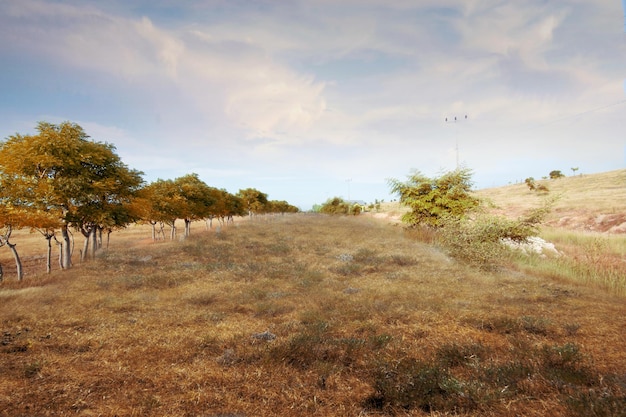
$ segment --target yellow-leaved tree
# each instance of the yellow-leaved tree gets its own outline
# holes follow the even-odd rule
[[[0,186],[2,202],[11,207],[11,228],[29,227],[40,231],[50,241],[57,229],[61,231],[61,247],[60,266],[65,269],[71,267],[71,227],[86,235],[84,256],[90,239],[95,246],[97,230],[110,230],[125,226],[137,216],[132,212],[132,200],[143,182],[141,172],[130,169],[122,162],[111,144],[92,141],[79,125],[67,121],[57,125],[41,121],[36,128],[38,133],[34,135],[14,134],[0,144]]]

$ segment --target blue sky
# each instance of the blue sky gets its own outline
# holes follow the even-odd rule
[[[584,174],[626,168],[626,43],[624,2],[616,0],[508,1],[486,0],[261,0],[107,0],[0,0],[0,139],[16,133],[32,133],[39,120],[56,123],[67,120],[80,124],[93,139],[113,143],[126,164],[145,173],[146,181],[173,178],[195,172],[208,184],[234,192],[250,186],[305,209],[334,196],[361,200],[390,199],[386,178],[404,178],[414,169],[433,176],[455,168],[457,158],[473,171],[476,188],[514,183],[530,176],[540,178],[556,168],[569,175],[573,166]],[[445,123],[456,116],[461,122]]]

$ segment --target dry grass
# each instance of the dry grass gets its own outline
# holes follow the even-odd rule
[[[541,259],[521,258],[519,264],[522,269],[548,277],[578,282],[604,289],[619,295],[626,295],[626,170],[618,170],[599,174],[581,175],[541,181],[551,190],[546,194],[530,191],[525,184],[520,184],[484,190],[476,193],[496,206],[494,212],[511,217],[519,216],[533,207],[540,207],[546,199],[555,198],[551,211],[546,220],[547,227],[542,229],[541,237],[554,244],[563,256],[557,258]]]
[[[365,217],[334,218],[301,214],[244,223],[208,234],[199,225],[187,241],[148,243],[149,231],[140,227],[114,235],[110,251],[92,262],[47,276],[30,273],[21,284],[7,278],[0,288],[0,416],[80,415],[127,416],[298,416],[413,415],[558,416],[581,415],[623,415],[626,398],[626,329],[624,300],[588,287],[514,272],[484,273],[458,265],[430,246],[420,243],[401,229]]]
[[[525,183],[477,191],[478,196],[492,202],[504,214],[514,217],[521,215],[527,210],[541,206],[545,198],[556,198],[552,212],[548,219],[548,223],[554,226],[581,231],[595,231],[604,232],[624,224],[618,233],[626,233],[626,169],[603,173],[572,176],[551,180],[541,180],[540,182],[548,187],[549,193],[539,193],[530,190]]]

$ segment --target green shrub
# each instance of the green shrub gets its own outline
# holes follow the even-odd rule
[[[589,368],[584,363],[583,357],[578,346],[572,343],[567,343],[561,346],[557,345],[549,347],[545,345],[541,352],[541,361],[542,373],[546,376],[558,386],[564,384],[589,385],[595,380]]]
[[[595,417],[626,417],[626,395],[617,395],[609,391],[602,390],[601,393],[594,389],[590,389],[567,397],[567,404],[575,416],[586,417],[592,416]]]
[[[551,179],[556,179],[561,178],[566,176],[559,170],[554,170],[549,173],[550,180]]]
[[[443,345],[437,349],[436,356],[437,363],[447,367],[454,367],[463,365],[480,359],[485,354],[486,350],[480,343],[460,344],[455,342],[451,342]]]
[[[25,364],[24,367],[24,376],[27,378],[32,378],[38,375],[41,371],[43,367],[42,363],[38,361],[33,361],[35,362],[30,362]]]
[[[512,393],[516,391],[519,383],[529,378],[534,373],[534,369],[532,365],[529,361],[519,360],[513,360],[515,361],[497,364],[493,364],[486,367],[482,370],[481,379],[489,384],[498,388],[502,394],[505,390]]]
[[[513,220],[502,217],[480,213],[472,218],[464,218],[448,217],[443,221],[436,240],[449,254],[457,259],[472,265],[485,269],[491,268],[499,263],[498,261],[506,258],[509,251],[502,241],[523,242],[528,238],[538,233],[538,225],[545,215],[543,209],[533,211],[525,217]]]
[[[523,316],[520,320],[520,324],[522,329],[528,333],[544,336],[547,336],[549,332],[549,320],[545,318],[539,318],[531,316]]]
[[[496,260],[503,258],[507,251],[500,241],[508,232],[509,224],[507,220],[501,219],[494,219],[490,216],[481,216],[473,220],[454,218],[447,218],[439,232],[437,239],[438,244],[444,248],[452,257],[471,265],[486,269],[490,268]]]
[[[464,384],[452,376],[447,368],[439,364],[434,364],[413,359],[407,358],[392,364],[383,365],[376,374],[374,386],[376,393],[367,399],[367,404],[372,408],[385,408],[420,409],[426,412],[441,411],[456,411],[474,408],[470,397],[465,391]]]
[[[319,211],[320,213],[334,215],[346,215],[351,213],[351,208],[350,204],[339,197],[334,197],[327,200],[324,204],[320,206]]]
[[[363,339],[351,337],[340,338],[334,337],[318,324],[313,324],[302,332],[293,335],[285,342],[276,344],[269,352],[270,359],[288,364],[298,369],[309,369],[313,367],[335,367],[339,368],[350,365],[357,360],[368,350],[367,341]]]
[[[457,170],[445,173],[441,177],[430,178],[423,175],[419,172],[412,173],[406,182],[402,182],[395,179],[388,180],[392,192],[399,195],[401,204],[410,208],[410,211],[403,215],[402,220],[410,226],[425,225],[436,227],[441,227],[445,219],[451,217],[456,219],[461,218],[474,209],[479,206],[479,199],[474,196],[471,191],[472,184],[471,179],[471,171],[467,169],[457,169]]]
[[[502,259],[508,250],[501,244],[504,239],[520,242],[537,233],[539,224],[549,211],[552,200],[539,209],[531,211],[527,216],[514,220],[498,216],[488,215],[479,211],[480,200],[471,193],[471,171],[467,169],[458,169],[436,178],[429,178],[416,171],[405,183],[394,179],[389,180],[392,192],[399,195],[401,204],[409,207],[410,211],[404,214],[402,221],[412,228],[427,227],[440,231],[436,239],[453,257],[482,268],[491,268],[497,259]],[[535,181],[529,177],[526,181],[531,189],[535,189]]]

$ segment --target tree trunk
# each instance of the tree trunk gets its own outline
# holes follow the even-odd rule
[[[23,277],[23,273],[22,264],[20,258],[16,249],[16,244],[12,244],[7,241],[6,243],[7,245],[10,249],[14,257],[16,264],[17,277],[18,281],[22,281]]]
[[[46,270],[47,274],[51,274],[51,251],[52,253],[51,241],[53,237],[53,235],[46,235],[47,244],[46,265]]]
[[[98,232],[98,238],[97,242],[98,246],[98,249],[102,249],[103,247],[103,227],[99,227],[97,228]],[[109,229],[107,236],[110,235],[111,231]],[[95,255],[95,250],[94,253]]]
[[[59,248],[59,260],[58,258],[59,266],[62,270],[63,268],[63,246],[61,242],[59,242],[55,237],[55,241],[57,245]]]
[[[91,235],[90,230],[90,229],[81,228],[81,232],[85,238],[83,245],[83,248],[80,254],[80,261],[81,263],[85,261],[88,257],[89,245]]]
[[[3,271],[1,263],[0,265],[0,282],[4,281],[3,280]]]
[[[98,228],[94,225],[91,230],[91,245],[92,247],[91,258],[95,260],[96,252],[99,246],[98,243]]]
[[[152,232],[152,241],[155,242],[156,240],[156,222],[152,221],[148,222],[151,224]]]
[[[70,236],[67,224],[64,224],[61,228],[62,239],[61,246],[62,250],[61,251],[61,266],[63,269],[67,269],[71,268],[71,243]]]
[[[190,233],[191,220],[189,219],[184,219],[185,228],[184,231],[184,236],[185,238],[189,237]]]
[[[164,222],[160,222],[159,225],[160,226],[158,232],[159,236],[160,235],[162,240],[165,240],[164,226],[165,226]]]
[[[174,219],[171,223],[170,228],[171,226],[171,233],[170,237],[172,241],[175,240],[176,234],[175,220]]]

